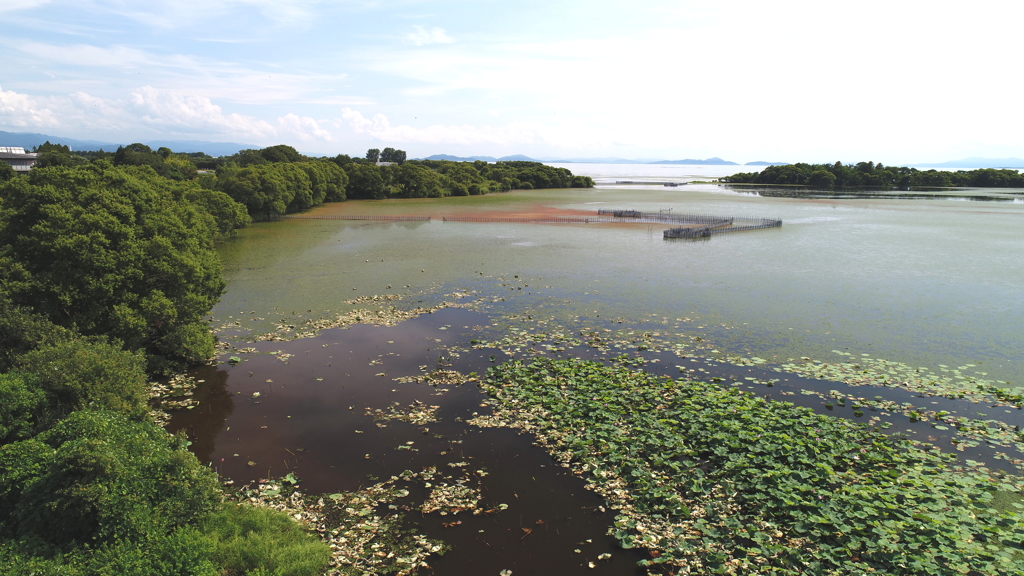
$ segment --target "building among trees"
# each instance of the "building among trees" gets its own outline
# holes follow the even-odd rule
[[[31,170],[37,160],[37,153],[26,153],[23,147],[0,147],[0,160],[8,164],[18,173],[26,173]]]

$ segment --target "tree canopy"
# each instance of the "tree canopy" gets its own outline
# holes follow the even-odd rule
[[[867,161],[844,165],[840,161],[833,164],[810,164],[802,163],[778,166],[769,166],[760,172],[734,174],[720,179],[721,182],[804,186],[824,190],[858,188],[901,189],[939,187],[988,187],[1019,188],[1024,187],[1024,175],[1015,170],[1003,169],[985,169],[953,171],[921,170],[910,167],[892,167]]]
[[[213,355],[213,338],[202,319],[218,299],[223,288],[219,260],[212,247],[219,230],[216,219],[187,198],[188,191],[158,176],[149,167],[115,167],[105,161],[78,168],[53,167],[33,170],[27,178],[16,178],[0,187],[0,293],[14,305],[26,307],[55,324],[89,335],[106,335],[119,339],[128,350],[145,349],[153,365],[165,362],[195,362]]]
[[[218,169],[215,185],[234,200],[245,206],[252,217],[266,219],[279,215],[308,209],[319,205],[326,201],[340,201],[346,199],[349,175],[334,163],[315,160],[310,162],[250,164],[244,167],[234,164],[228,164]]]

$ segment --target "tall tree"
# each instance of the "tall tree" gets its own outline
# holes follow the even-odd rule
[[[372,148],[367,151],[366,155],[366,159],[372,162],[378,162],[380,157],[380,149]]]

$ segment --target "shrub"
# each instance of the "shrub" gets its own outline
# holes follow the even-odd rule
[[[166,536],[176,529],[193,523],[216,507],[221,496],[215,475],[186,450],[184,438],[171,436],[151,422],[134,422],[122,415],[107,411],[79,410],[36,438],[0,447],[0,524],[9,535],[25,542],[28,549],[40,551],[58,550],[67,551],[87,544],[91,547],[121,543],[143,544]]]
[[[13,365],[16,357],[41,345],[50,344],[73,337],[74,332],[68,329],[56,325],[41,315],[35,313],[29,308],[14,305],[8,300],[0,296],[0,372],[8,371]]]
[[[0,444],[29,438],[36,433],[37,416],[44,408],[46,404],[45,394],[37,385],[34,378],[30,375],[24,374],[0,374]]]
[[[18,366],[21,371],[33,375],[35,384],[46,396],[45,413],[39,415],[41,425],[57,421],[74,411],[89,406],[139,417],[145,412],[147,396],[146,361],[142,354],[123,351],[119,345],[97,337],[70,340],[42,347],[18,357]]]
[[[318,576],[325,571],[331,554],[326,544],[307,533],[284,513],[272,509],[244,505],[228,504],[221,510],[205,519],[201,527],[213,545],[212,561],[228,574],[243,574],[267,576]]]

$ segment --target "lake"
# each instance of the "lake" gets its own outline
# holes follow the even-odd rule
[[[345,202],[321,206],[307,215],[415,215],[434,219],[415,223],[293,218],[251,226],[220,247],[228,287],[210,320],[239,362],[200,369],[199,407],[174,414],[170,429],[188,432],[198,456],[238,483],[295,472],[309,493],[348,490],[410,470],[436,465],[455,482],[475,470],[483,505],[507,504],[508,510],[492,516],[411,514],[410,526],[450,543],[454,550],[431,563],[437,574],[486,573],[590,572],[587,563],[603,552],[614,555],[600,570],[632,575],[639,553],[619,549],[605,532],[613,516],[579,479],[557,466],[529,437],[507,429],[479,429],[463,421],[487,410],[474,384],[436,386],[407,379],[441,367],[481,375],[493,361],[542,353],[600,358],[623,351],[645,359],[651,372],[714,377],[824,412],[830,390],[999,422],[1009,432],[1022,423],[1019,409],[881,387],[865,388],[807,377],[821,374],[810,360],[882,367],[897,375],[913,370],[943,378],[940,388],[980,379],[1005,387],[1021,386],[1024,372],[1024,202],[968,202],[969,192],[950,199],[819,199],[767,197],[715,185],[620,185],[616,181],[683,182],[712,179],[751,167],[566,164],[573,173],[594,176],[597,188],[519,191],[480,197]],[[548,224],[440,221],[442,216],[595,213],[600,209],[781,218],[782,228],[727,234],[700,241],[663,240],[661,224]],[[310,322],[331,326],[339,312],[430,308],[430,312],[388,327],[363,324],[321,330],[316,337],[288,340]],[[883,406],[876,416],[908,434],[949,447],[952,434]],[[1019,453],[1013,443],[973,439],[970,456],[1010,470]],[[418,403],[439,406],[426,424],[381,417],[381,412]],[[584,343],[597,333],[608,334],[605,346]],[[428,487],[419,486],[409,498],[422,500]],[[855,418],[850,407],[827,412]]]

